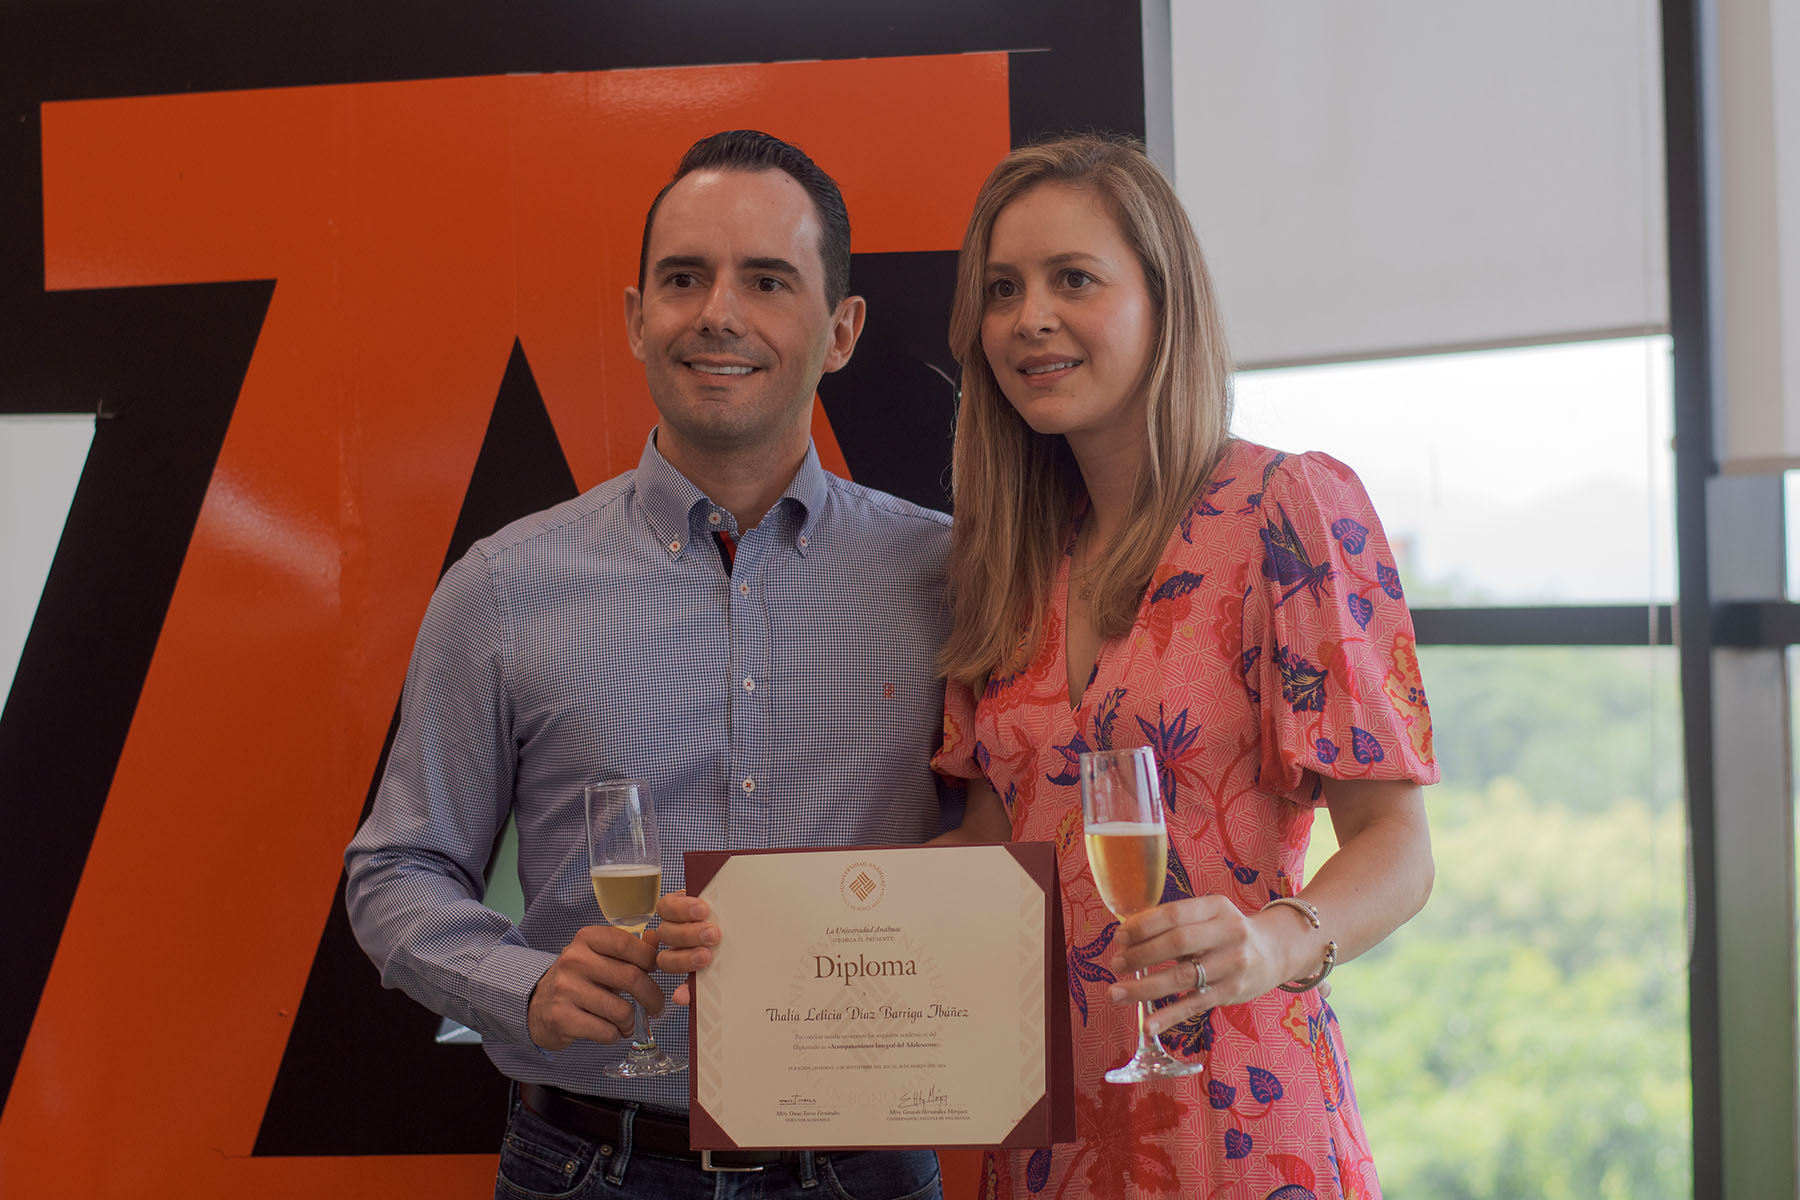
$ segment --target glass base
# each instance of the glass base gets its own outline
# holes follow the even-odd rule
[[[1152,1052],[1141,1051],[1128,1062],[1105,1073],[1104,1078],[1108,1083],[1123,1084],[1156,1079],[1178,1078],[1200,1073],[1205,1069],[1205,1064],[1200,1062],[1189,1062],[1174,1058],[1159,1048]]]
[[[624,1060],[603,1066],[600,1073],[609,1077],[626,1079],[654,1077],[680,1073],[688,1068],[686,1059],[670,1056],[651,1043],[647,1045],[634,1044]]]

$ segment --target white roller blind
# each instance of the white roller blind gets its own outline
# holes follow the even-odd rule
[[[1712,186],[1713,315],[1716,330],[1720,460],[1725,471],[1755,473],[1800,467],[1800,3],[1795,0],[1720,0],[1712,39],[1706,45],[1714,85],[1709,96],[1715,107],[1707,133],[1717,151],[1708,160]]]
[[[1659,27],[1655,0],[1527,0],[1474,4],[1421,0],[1174,0],[1171,17],[1176,175],[1219,285],[1235,357],[1245,368],[1662,331],[1667,327]]]

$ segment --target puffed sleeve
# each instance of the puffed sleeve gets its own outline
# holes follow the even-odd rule
[[[939,774],[951,780],[971,779],[983,774],[975,756],[976,743],[975,730],[976,699],[968,685],[951,680],[946,687],[943,743],[932,759],[931,766]]]
[[[1261,499],[1261,530],[1243,617],[1247,675],[1260,699],[1260,787],[1311,804],[1321,799],[1319,776],[1344,779],[1407,779],[1423,784],[1437,782],[1429,709],[1419,672],[1413,628],[1391,548],[1361,482],[1348,467],[1323,453],[1311,453],[1285,458],[1270,476]]]

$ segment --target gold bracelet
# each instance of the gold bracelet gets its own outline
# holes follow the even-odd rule
[[[1317,972],[1302,979],[1278,984],[1280,989],[1293,993],[1300,993],[1314,989],[1329,975],[1335,964],[1337,951],[1336,940],[1327,940],[1322,966]],[[1270,901],[1265,907],[1288,906],[1300,913],[1314,930],[1320,929],[1322,924],[1316,906],[1298,897],[1279,897]]]
[[[1316,907],[1308,901],[1297,896],[1281,897],[1270,900],[1265,907],[1286,906],[1291,907],[1302,914],[1309,923],[1312,929],[1317,930],[1321,928],[1321,921]]]
[[[1302,993],[1316,988],[1331,972],[1335,964],[1338,944],[1333,940],[1327,940],[1322,966],[1316,973],[1300,980],[1277,984],[1280,989],[1293,993]]]

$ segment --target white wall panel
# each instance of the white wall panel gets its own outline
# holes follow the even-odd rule
[[[1716,105],[1708,135],[1716,148],[1711,160],[1713,283],[1721,428],[1717,444],[1726,471],[1755,474],[1800,466],[1800,4],[1792,0],[1719,0],[1707,55],[1714,82],[1708,98]]]
[[[0,575],[0,701],[8,694],[93,438],[95,424],[92,416],[0,416],[0,561],[6,564]]]

